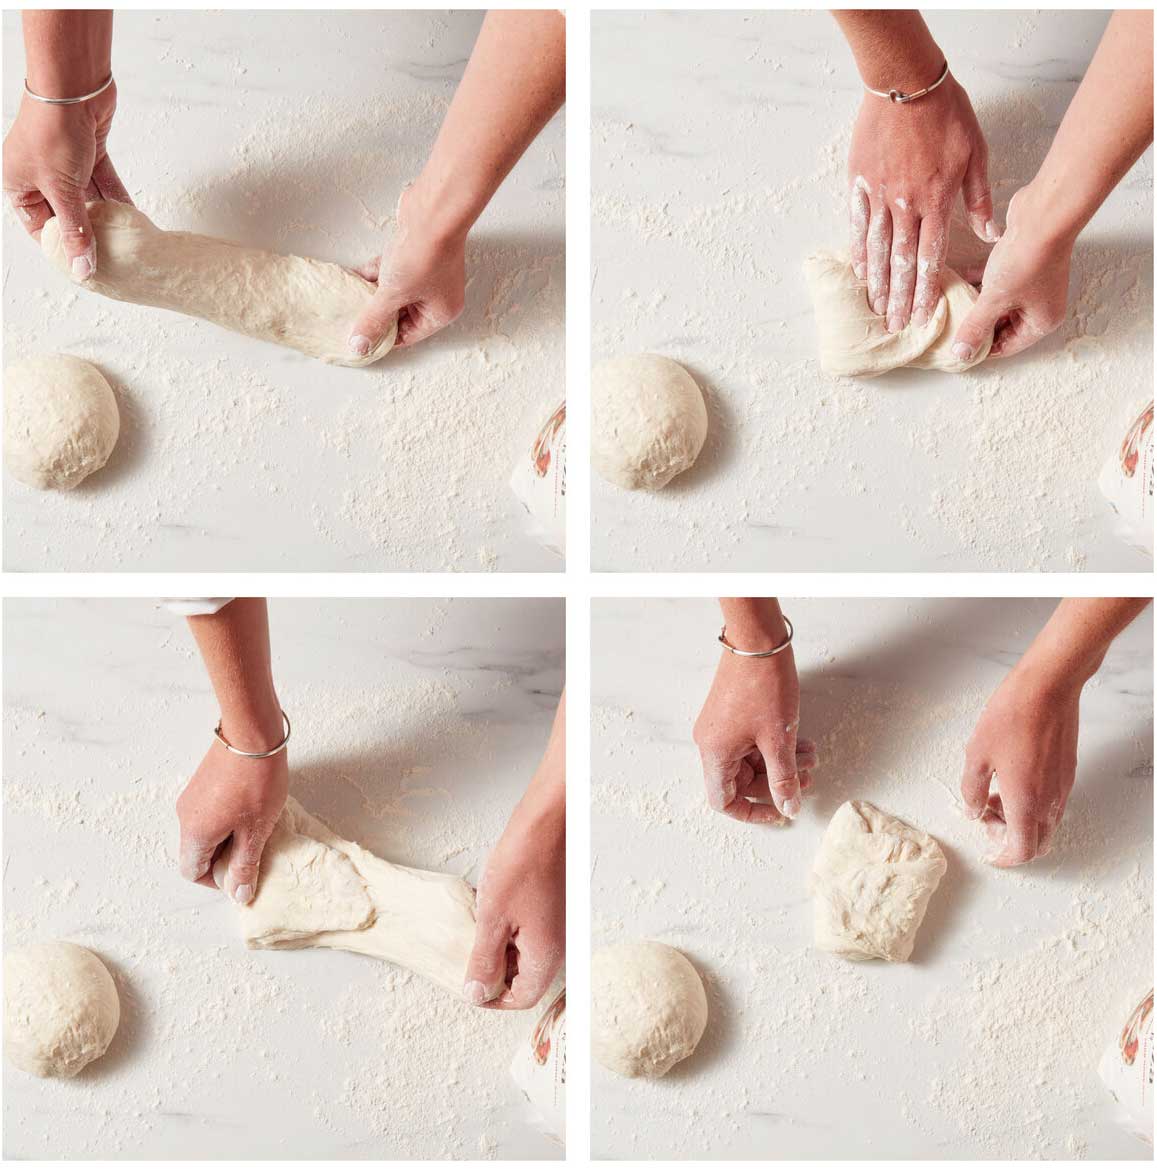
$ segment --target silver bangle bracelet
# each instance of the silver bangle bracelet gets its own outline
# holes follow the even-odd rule
[[[113,83],[113,76],[111,72],[106,81],[96,89],[89,93],[77,97],[59,98],[46,97],[36,93],[30,88],[27,79],[24,80],[24,90],[28,97],[43,103],[53,105],[70,105],[82,103],[98,96],[107,90]]]
[[[289,741],[292,729],[289,718],[283,709],[282,714],[284,725],[284,736],[280,743],[270,750],[261,752],[249,752],[238,749],[229,743],[223,735],[220,720],[214,730],[214,737],[230,752],[239,756],[251,759],[265,759],[273,756],[285,750]]]
[[[789,619],[784,615],[783,620],[787,630],[787,634],[784,640],[778,645],[771,649],[763,651],[747,651],[736,648],[726,639],[726,626],[724,626],[718,638],[719,643],[732,654],[743,657],[760,658],[770,657],[780,653],[791,646],[794,634],[793,626]]]
[[[895,89],[885,91],[877,90],[864,86],[867,92],[875,96],[887,99],[896,104],[904,104],[926,96],[939,87],[947,78],[949,71],[949,67],[946,59],[942,71],[937,79],[930,85],[920,90],[909,93]]]

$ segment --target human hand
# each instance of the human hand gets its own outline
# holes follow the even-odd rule
[[[465,998],[476,1006],[503,1009],[531,1009],[547,991],[565,957],[565,791],[549,785],[550,797],[534,784],[517,807],[487,863],[477,890],[475,943],[466,970]]]
[[[74,105],[54,106],[24,96],[16,119],[3,144],[3,186],[8,199],[28,233],[38,240],[45,223],[55,215],[59,222],[64,250],[74,279],[84,281],[95,272],[98,258],[85,202],[106,199],[128,203],[132,202],[108,156],[106,144],[116,105],[115,83],[97,97]]]
[[[989,357],[1008,357],[1023,351],[1059,327],[1065,318],[1074,235],[1050,231],[1049,207],[1030,186],[1017,191],[1009,206],[1006,231],[990,254],[983,273],[980,297],[958,330],[952,351],[957,358],[968,360],[991,331],[996,331]]]
[[[180,828],[179,867],[184,879],[215,887],[212,865],[223,844],[231,837],[233,841],[224,893],[239,904],[248,904],[255,895],[261,855],[288,796],[288,762],[285,750],[265,759],[241,757],[229,751],[216,739],[176,802]],[[276,743],[282,734],[278,727],[275,739],[269,740],[270,731],[266,728],[265,739],[241,739],[240,745],[248,750],[249,744]]]
[[[353,325],[349,343],[351,350],[362,356],[370,352],[397,319],[398,329],[395,346],[414,346],[452,323],[462,312],[465,302],[465,252],[466,232],[457,228],[441,230],[436,209],[426,207],[423,193],[415,188],[406,188],[399,202],[396,228],[381,257],[372,259],[358,273],[378,286],[375,295]]]
[[[693,736],[700,752],[708,802],[711,808],[743,822],[779,824],[798,815],[801,808],[801,791],[809,788],[817,759],[815,743],[797,738],[799,718],[799,685],[792,648],[767,658],[743,658],[724,650],[707,698],[695,724]]]
[[[935,310],[941,291],[941,278],[949,243],[951,214],[958,192],[962,192],[969,225],[980,239],[990,242],[998,240],[988,179],[986,142],[965,90],[950,75],[932,93],[904,105],[865,93],[853,134],[849,163],[852,266],[858,278],[867,281],[869,302],[876,313],[887,318],[887,330],[897,333],[912,320],[923,325]]]
[[[1009,674],[986,705],[966,749],[961,791],[968,818],[981,821],[996,851],[985,860],[998,867],[1014,867],[1048,854],[1075,781],[1079,720],[1079,700],[1083,678],[1050,677],[1048,673],[1023,660]],[[1000,792],[991,791],[994,775]]]

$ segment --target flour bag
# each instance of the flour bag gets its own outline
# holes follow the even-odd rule
[[[1127,541],[1153,554],[1154,404],[1151,400],[1133,422],[1119,446],[1106,463],[1099,478],[1100,489],[1118,515]]]
[[[1118,1104],[1122,1124],[1139,1137],[1152,1144],[1154,1129],[1153,1094],[1154,1054],[1154,993],[1152,988],[1130,1014],[1113,1042],[1104,1053],[1098,1071],[1103,1082]]]
[[[560,556],[565,556],[566,405],[564,400],[538,430],[532,442],[525,446],[510,479],[512,490],[524,508],[529,531],[544,546]]]
[[[560,1143],[565,1143],[566,1035],[566,996],[563,987],[539,1015],[533,1028],[516,1051],[510,1069],[511,1075],[535,1110],[546,1132]]]

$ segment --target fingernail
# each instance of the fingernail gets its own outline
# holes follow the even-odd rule
[[[921,326],[927,323],[929,319],[929,313],[924,307],[914,309],[912,317],[913,323]]]
[[[237,886],[233,895],[234,901],[240,905],[248,905],[252,900],[254,896],[254,890],[252,886],[247,884]]]
[[[878,315],[882,316],[885,314],[887,307],[887,297],[881,296],[876,298],[872,306],[874,312]]]
[[[855,276],[860,280],[866,279],[866,266],[861,262],[853,264],[853,271]]]
[[[964,814],[967,820],[976,820],[981,816],[983,809],[964,806]]]
[[[984,226],[984,238],[989,242],[996,242],[999,238],[999,234],[996,226],[994,220],[987,220]]]
[[[899,317],[894,315],[890,315],[887,320],[886,327],[889,333],[898,333],[904,328]]]
[[[74,258],[71,264],[71,271],[73,278],[79,281],[85,281],[91,276],[94,270],[91,258],[86,255],[82,255]]]
[[[952,352],[955,357],[963,361],[971,360],[973,354],[973,348],[964,342],[956,342],[952,347]]]
[[[359,334],[353,334],[349,339],[348,343],[350,350],[360,356],[366,356],[370,352],[371,346],[370,339],[363,335]]]
[[[487,990],[480,981],[474,980],[470,980],[465,983],[463,993],[467,1002],[476,1006],[481,1006],[488,1002]]]
[[[794,819],[800,812],[802,807],[799,797],[793,797],[786,800],[783,805],[783,814],[790,819]]]

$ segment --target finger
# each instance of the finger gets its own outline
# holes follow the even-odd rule
[[[742,774],[750,781],[750,774],[744,774],[745,760],[736,760],[729,755],[708,747],[700,746],[700,753],[706,794],[709,806],[716,811],[723,811],[726,806],[735,799],[739,791],[739,782]]]
[[[797,771],[809,770],[815,768],[818,762],[818,756],[814,748],[810,751],[801,751],[797,745],[796,758],[796,763]]]
[[[234,833],[225,888],[225,892],[232,900],[240,905],[248,905],[255,897],[261,857],[273,826],[269,824],[257,824]]]
[[[776,742],[766,741],[758,745],[763,756],[768,778],[770,794],[775,806],[785,818],[794,819],[802,809],[794,732],[789,732],[784,738]]]
[[[994,769],[983,757],[973,758],[966,752],[966,762],[960,785],[960,789],[966,817],[972,820],[977,820],[984,814],[989,802],[990,790]]]
[[[38,191],[10,195],[10,203],[16,213],[19,220],[29,234],[38,239],[44,226],[54,214],[49,204]]]
[[[911,317],[913,296],[917,274],[916,265],[920,231],[919,223],[907,200],[898,200],[891,209],[892,223],[892,244],[890,262],[890,275],[887,310],[887,327],[890,332],[899,332],[907,325]]]
[[[519,970],[512,981],[509,990],[504,993],[490,1006],[504,1010],[523,1010],[535,1007],[547,991],[555,973],[542,965],[531,966],[529,971],[524,970],[525,958],[520,955]]]
[[[1041,340],[1051,332],[1054,327],[1043,327],[1032,322],[1022,311],[1011,315],[997,327],[990,355],[999,358],[1011,357],[1027,349]]]
[[[997,868],[1009,868],[1024,864],[1032,860],[1037,856],[1039,839],[1039,828],[1036,819],[1023,811],[1006,810],[1005,834],[1002,848],[995,854],[985,859],[988,863]]]
[[[374,350],[393,327],[398,318],[400,308],[392,292],[380,288],[356,320],[348,340],[348,349],[358,357],[365,357]]]
[[[71,275],[74,280],[82,282],[88,280],[95,273],[97,261],[95,240],[89,219],[83,193],[74,188],[60,186],[45,192],[58,220],[63,250],[68,261]]]
[[[942,273],[946,258],[949,234],[949,217],[947,208],[939,207],[921,221],[917,263],[917,274],[913,302],[912,320],[919,325],[926,324],[935,312],[940,297],[942,285]]]
[[[1001,237],[995,223],[992,199],[987,170],[987,148],[982,145],[973,150],[962,184],[962,195],[968,221],[975,235],[986,242],[994,243]]]
[[[208,885],[214,885],[211,875],[212,865],[220,842],[190,837],[181,827],[178,851],[178,869],[183,878],[192,882],[200,882],[208,877]]]
[[[882,197],[877,197],[872,203],[867,239],[867,263],[868,301],[874,313],[883,317],[887,309],[892,231],[890,211]]]
[[[506,989],[507,953],[511,938],[509,927],[502,921],[488,921],[480,917],[472,950],[467,964],[463,994],[466,1001],[476,1006],[486,1005],[500,997]]]
[[[858,280],[867,280],[867,240],[871,209],[866,180],[857,175],[851,186],[849,194],[850,240],[850,257],[853,270]]]
[[[958,330],[952,346],[952,354],[961,361],[970,361],[983,345],[1005,312],[1004,306],[998,301],[995,295],[987,295],[984,290]]]
[[[133,205],[132,199],[116,171],[110,159],[107,155],[93,167],[92,180],[102,199]]]
[[[801,792],[805,792],[811,788],[812,782],[811,772],[806,769],[801,769],[798,775],[800,788]]]
[[[440,300],[425,302],[420,308],[412,304],[398,315],[398,345],[404,347],[416,345],[452,324],[462,312],[463,303],[454,303]]]
[[[351,270],[372,283],[377,283],[380,271],[381,261],[380,254],[373,257],[362,265]]]
[[[751,800],[745,797],[739,797],[725,805],[720,811],[725,815],[740,822],[751,824],[784,824],[785,819],[776,806],[768,801]]]

